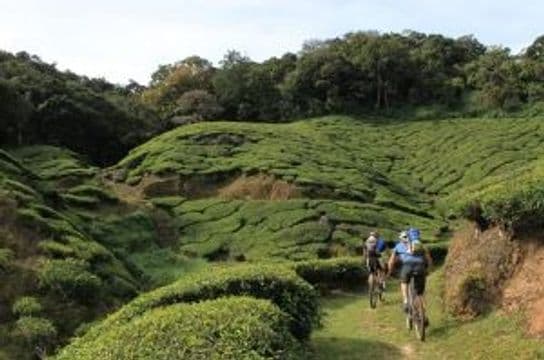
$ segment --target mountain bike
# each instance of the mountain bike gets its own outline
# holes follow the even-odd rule
[[[368,278],[368,290],[370,306],[372,308],[376,308],[378,300],[383,302],[383,297],[385,281],[385,272],[381,269],[376,269],[374,272],[370,271]]]
[[[406,325],[409,331],[410,330],[414,329],[417,338],[422,341],[425,341],[426,319],[426,315],[422,296],[418,295],[415,289],[415,275],[418,274],[413,274],[410,281],[408,289],[408,312],[406,315]]]

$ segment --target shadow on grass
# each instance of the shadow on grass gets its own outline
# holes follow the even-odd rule
[[[446,320],[446,321],[440,324],[439,326],[435,327],[431,326],[428,330],[427,333],[429,337],[444,337],[451,333],[459,329],[459,323],[454,320]]]
[[[375,360],[386,359],[391,360],[402,359],[403,355],[398,348],[384,342],[358,339],[327,337],[319,337],[314,339],[312,350],[313,354],[312,359],[333,359],[346,360],[355,359],[359,360],[364,359],[371,359]]]

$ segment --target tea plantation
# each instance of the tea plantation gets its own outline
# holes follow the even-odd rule
[[[409,226],[419,226],[436,259],[443,258],[457,218],[467,216],[482,221],[500,222],[515,228],[540,224],[544,210],[542,172],[544,129],[539,118],[485,119],[480,118],[403,122],[330,116],[285,124],[209,122],[180,127],[157,137],[135,149],[117,165],[106,169],[95,168],[75,153],[55,147],[37,146],[0,151],[0,358],[30,358],[36,346],[52,355],[62,347],[56,358],[195,359],[222,358],[302,358],[307,355],[307,339],[320,322],[319,291],[326,293],[332,288],[358,286],[365,273],[358,257],[362,236],[377,228],[391,242],[399,231]]]

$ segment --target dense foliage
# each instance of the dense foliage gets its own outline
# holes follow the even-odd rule
[[[288,330],[289,318],[279,308],[268,301],[244,297],[227,297],[221,299],[201,302],[196,304],[177,304],[150,310],[138,319],[103,332],[98,338],[86,341],[85,337],[63,350],[55,359],[79,359],[84,360],[105,359],[162,359],[166,360],[221,359],[302,359],[301,346]]]
[[[287,264],[266,264],[219,267],[186,277],[172,284],[141,295],[118,311],[90,329],[86,334],[72,342],[60,355],[61,359],[75,357],[86,359],[98,356],[109,358],[187,358],[201,358],[206,354],[214,358],[297,358],[302,350],[302,341],[308,338],[312,330],[319,324],[320,314],[318,310],[317,294],[312,286],[296,275]],[[140,331],[147,333],[144,342],[136,345],[133,341],[141,342]],[[176,341],[177,346],[172,346],[171,341]]]
[[[425,34],[413,31],[399,33],[381,33],[369,31],[349,33],[335,39],[307,41],[298,54],[287,54],[258,63],[234,50],[228,52],[217,69],[207,60],[193,56],[170,65],[163,65],[154,73],[149,87],[142,92],[143,102],[159,108],[163,117],[170,120],[172,125],[208,119],[218,119],[261,121],[275,121],[334,113],[392,113],[429,105],[435,113],[506,111],[519,109],[525,104],[533,104],[544,100],[544,58],[542,54],[543,37],[539,38],[521,54],[513,56],[507,48],[485,46],[471,35],[454,39],[435,34]]]
[[[298,275],[305,280],[321,290],[326,291],[330,289],[345,288],[355,288],[364,286],[364,280],[367,274],[367,268],[362,257],[340,257],[336,258],[323,260],[312,260],[297,262],[293,263],[293,268]]]
[[[48,144],[62,146],[86,155],[97,164],[106,164],[115,162],[129,149],[149,137],[158,125],[156,118],[152,110],[142,105],[132,94],[130,89],[111,84],[103,79],[91,79],[68,72],[62,72],[56,69],[54,64],[45,63],[38,57],[22,52],[15,55],[0,50],[0,146],[17,146],[33,144]]]
[[[369,113],[398,116],[414,115],[422,117],[524,110],[538,111],[538,104],[544,100],[544,58],[542,54],[543,36],[539,38],[521,54],[513,56],[507,48],[485,46],[471,35],[454,39],[438,35],[407,31],[399,34],[367,31],[349,33],[335,39],[307,41],[298,54],[289,53],[257,63],[235,50],[228,51],[218,67],[198,56],[192,56],[174,63],[159,66],[147,88],[132,81],[125,86],[111,84],[103,79],[91,79],[67,71],[61,72],[35,55],[0,53],[0,144],[4,146],[48,144],[66,147],[83,154],[98,164],[113,164],[131,148],[157,133],[180,125],[206,120],[224,119],[275,122],[334,113]]]
[[[83,323],[90,321],[127,301],[140,290],[152,284],[146,270],[156,265],[140,264],[139,259],[130,257],[140,252],[152,252],[160,248],[151,211],[135,211],[128,208],[97,179],[98,169],[87,165],[81,158],[71,151],[50,146],[31,146],[17,149],[16,155],[0,150],[0,316],[0,347],[9,349],[9,358],[29,359],[36,345],[48,352],[64,341]],[[127,234],[138,230],[139,247],[133,247]],[[171,250],[163,244],[162,253],[167,256]],[[138,227],[129,220],[136,217],[141,221]],[[111,238],[117,238],[115,243],[107,242]]]
[[[194,302],[232,295],[246,295],[270,300],[291,316],[290,329],[294,336],[300,339],[305,339],[310,335],[311,331],[319,322],[317,295],[311,285],[304,281],[292,271],[283,266],[263,265],[237,266],[213,269],[213,270],[186,276],[172,284],[141,295],[120,310],[92,329],[86,335],[87,339],[94,338],[107,329],[126,323],[154,308],[181,302]]]

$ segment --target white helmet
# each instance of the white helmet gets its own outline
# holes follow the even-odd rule
[[[409,238],[408,239],[408,235],[406,231],[401,231],[399,234],[399,239],[404,242],[408,242]]]

